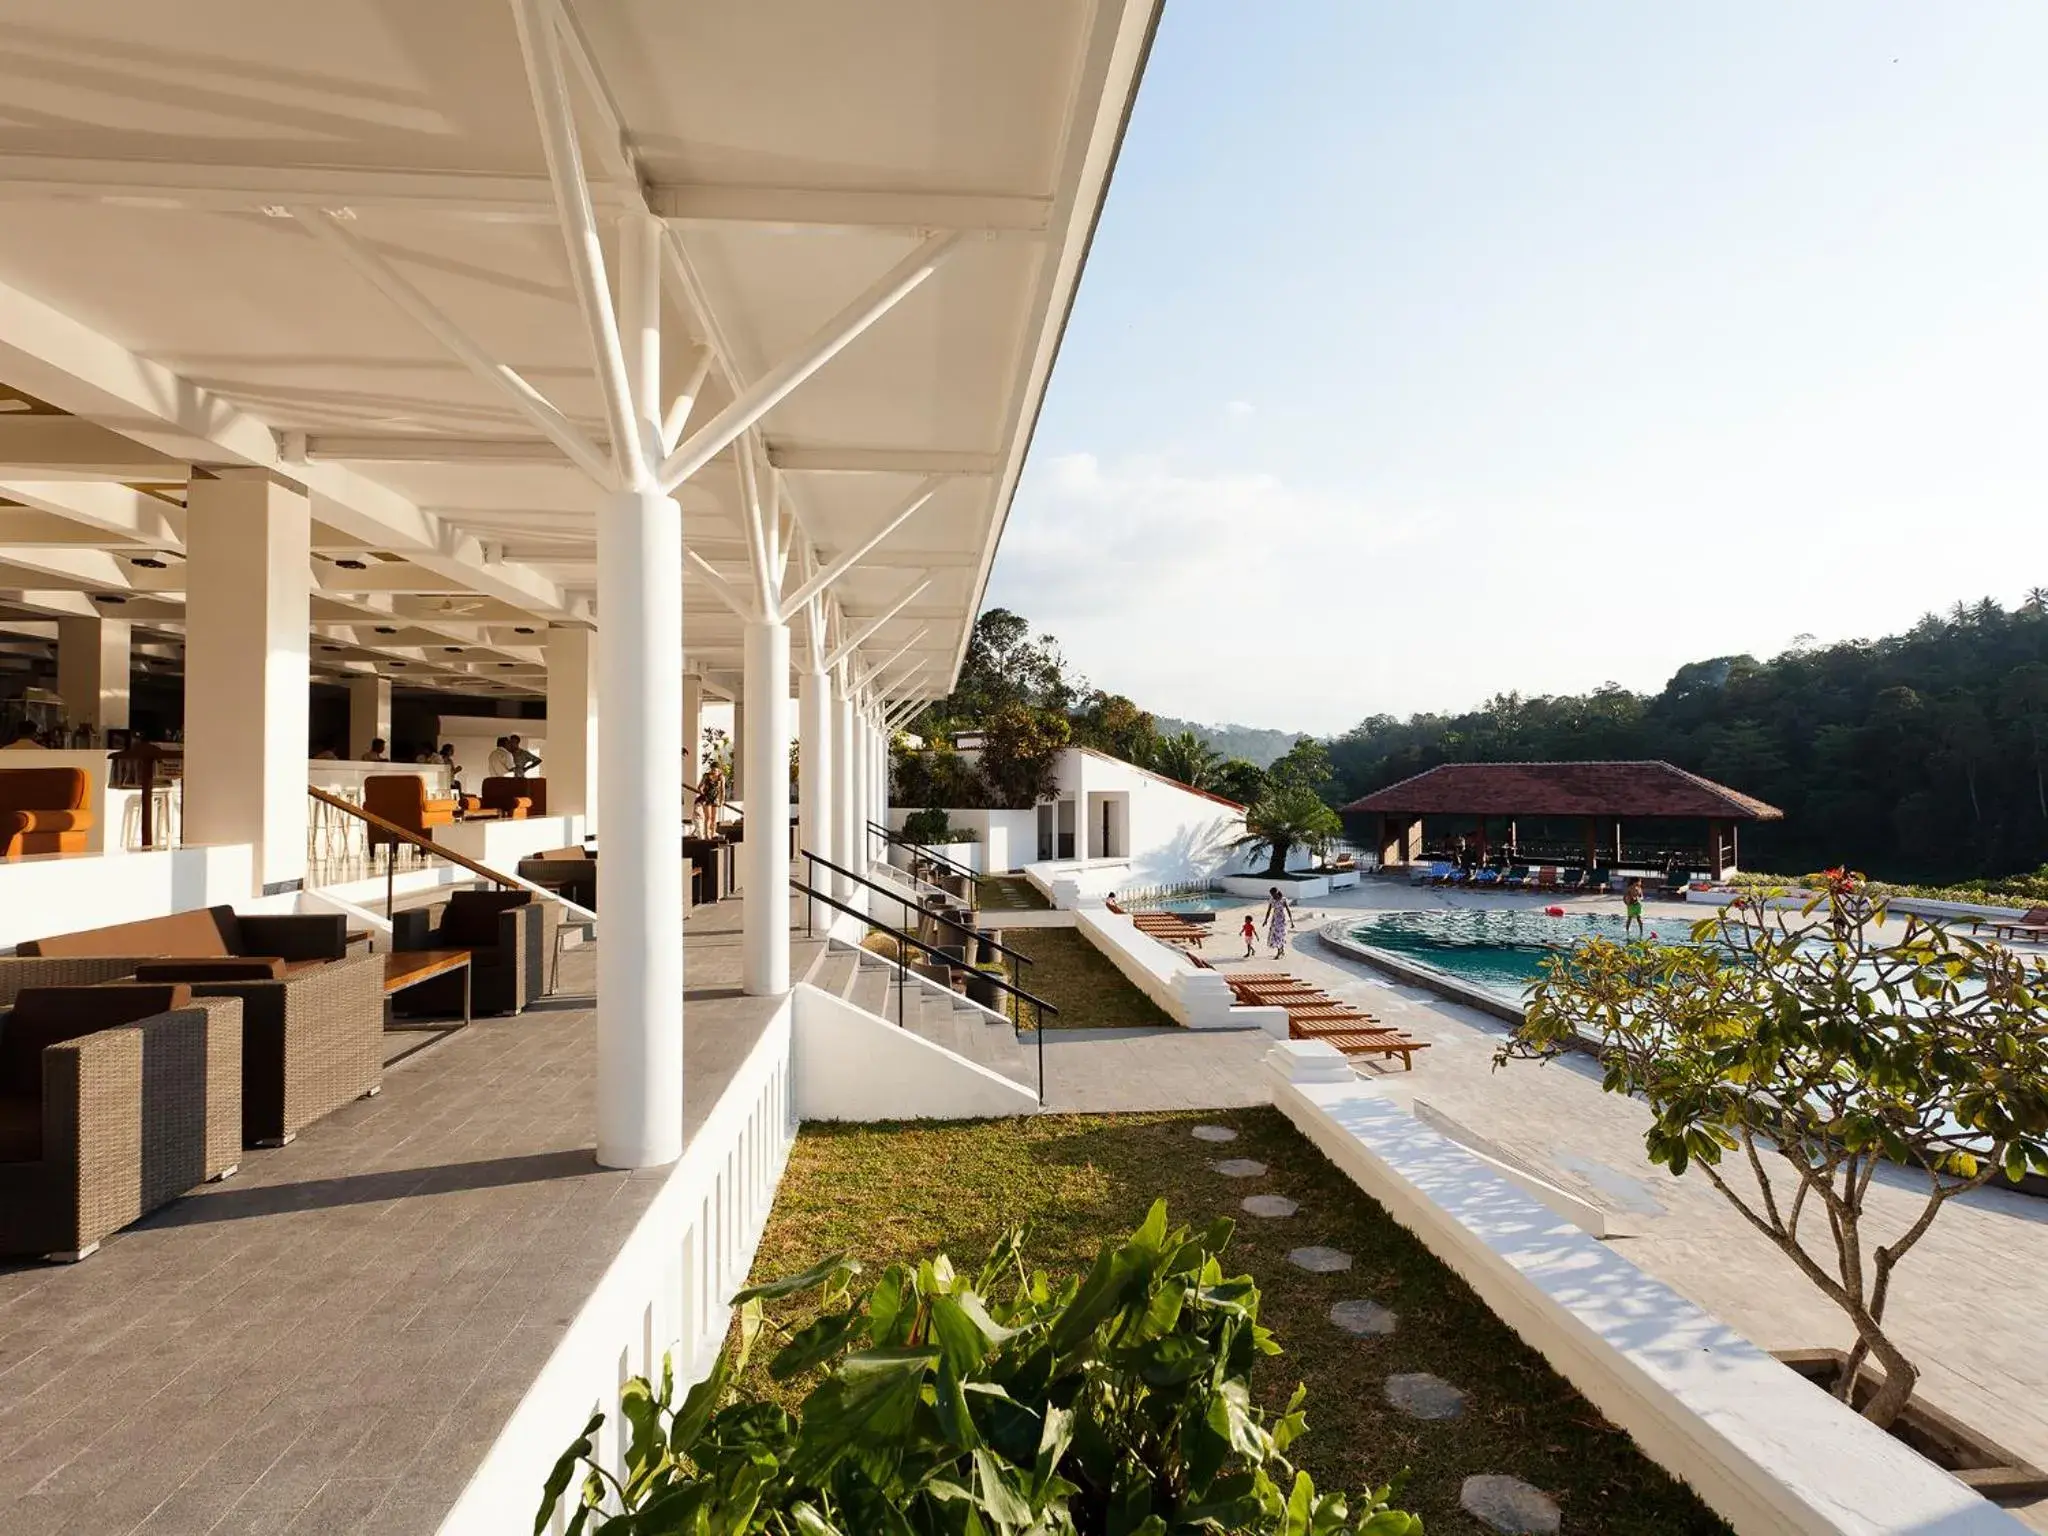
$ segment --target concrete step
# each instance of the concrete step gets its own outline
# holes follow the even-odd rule
[[[832,947],[822,952],[812,971],[805,979],[818,988],[836,996],[844,997],[853,980],[857,967],[857,958],[853,952],[844,948]]]
[[[863,962],[845,995],[846,1000],[863,1009],[878,1016],[894,1018],[890,997],[891,977],[889,968],[881,963],[869,964]]]

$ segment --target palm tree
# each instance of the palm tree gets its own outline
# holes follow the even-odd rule
[[[1276,878],[1285,872],[1288,856],[1299,846],[1320,857],[1331,841],[1342,834],[1341,818],[1311,789],[1295,782],[1275,785],[1245,812],[1245,835],[1237,840],[1236,847],[1265,850],[1269,860],[1265,875]]]
[[[1160,739],[1153,751],[1151,766],[1158,772],[1192,788],[1208,789],[1222,757],[1190,729],[1177,734]]]

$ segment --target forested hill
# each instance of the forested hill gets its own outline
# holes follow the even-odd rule
[[[1287,753],[1304,733],[1232,724],[1212,725],[1156,715],[1155,722],[1159,735],[1170,736],[1188,730],[1225,759],[1242,759],[1262,768],[1268,768]]]
[[[2037,589],[2011,613],[1990,600],[1924,619],[1905,635],[1791,651],[1765,662],[1742,654],[1687,664],[1653,697],[1609,685],[1587,696],[1526,698],[1510,692],[1460,716],[1371,717],[1328,744],[1337,779],[1328,796],[1338,804],[1443,762],[1639,758],[1668,760],[1774,804],[1786,812],[1785,822],[1744,830],[1744,864],[1787,873],[1845,864],[1891,880],[1955,880],[2015,873],[2048,864],[2048,589]]]

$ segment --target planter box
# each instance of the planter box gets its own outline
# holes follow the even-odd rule
[[[1265,875],[1225,875],[1219,882],[1224,891],[1243,898],[1262,899],[1277,885],[1290,900],[1311,900],[1328,895],[1332,887],[1331,879],[1322,875],[1307,877],[1293,875],[1277,878]]]

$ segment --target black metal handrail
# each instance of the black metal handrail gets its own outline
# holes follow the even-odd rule
[[[938,867],[965,879],[978,896],[979,877],[974,871],[936,852],[928,846],[908,838],[899,831],[869,820],[867,825],[870,836],[880,836],[886,845],[900,846],[909,849]]]
[[[984,933],[929,908],[917,908],[923,916],[927,916],[963,935],[971,942],[977,940],[983,945],[1029,966],[1036,962],[1031,957],[990,938]],[[802,848],[801,854],[814,866],[821,865],[907,908],[910,904],[901,892],[849,870],[824,856]]]
[[[793,877],[789,883],[794,891],[843,913],[856,917],[872,929],[877,929],[897,941],[898,987],[898,1028],[906,1027],[904,1013],[908,982],[907,947],[914,947],[951,969],[953,959],[942,950],[853,907]],[[1038,1080],[1037,1095],[1040,1106],[1044,1104],[1044,1017],[1046,1013],[1059,1014],[1058,1007],[1011,983],[1003,976],[981,971],[984,979],[999,990],[1033,1006]],[[1009,1020],[1014,1031],[1021,1026],[1014,1014]],[[811,931],[807,904],[807,933]]]

